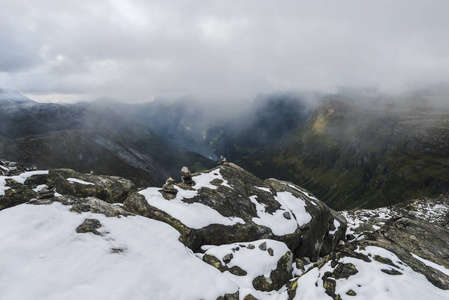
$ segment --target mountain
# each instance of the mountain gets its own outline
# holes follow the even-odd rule
[[[196,170],[213,167],[216,163],[198,154],[191,152],[172,143],[165,138],[157,135],[150,128],[134,118],[125,114],[120,114],[107,107],[99,107],[94,104],[54,104],[18,101],[13,103],[0,104],[0,140],[2,144],[0,154],[5,158],[24,163],[32,162],[40,167],[57,167],[62,165],[84,171],[92,170],[97,172],[130,177],[139,184],[146,185],[161,184],[169,175],[176,176],[183,165],[189,164]],[[77,153],[83,153],[83,155],[74,155]],[[73,155],[63,155],[69,153]]]
[[[355,100],[348,100],[332,97],[319,102],[315,108],[293,128],[289,127],[283,134],[276,135],[280,130],[271,132],[273,143],[265,147],[254,147],[249,143],[238,143],[239,139],[233,140],[233,135],[229,136],[221,149],[230,149],[228,159],[241,165],[263,178],[274,176],[300,184],[313,192],[334,209],[345,209],[359,207],[372,208],[394,204],[413,198],[424,196],[436,196],[449,190],[449,175],[447,165],[449,154],[449,109],[446,98],[418,97],[392,98],[377,97]],[[281,123],[282,118],[272,117]],[[257,133],[256,129],[249,132]]]
[[[449,155],[449,110],[435,108],[434,103],[411,98],[406,104],[395,104],[371,102],[355,102],[338,99],[329,99],[321,104],[306,123],[285,140],[277,155],[272,159],[276,170],[286,169],[295,180],[314,192],[333,208],[376,207],[389,205],[421,196],[436,196],[449,190],[449,172],[447,166]]]
[[[0,105],[5,105],[21,103],[35,103],[32,100],[24,96],[18,92],[2,89],[0,89]]]
[[[0,142],[0,153],[9,159],[27,164],[34,164],[40,168],[51,168],[70,167],[82,172],[89,172],[93,170],[97,173],[118,175],[130,179],[140,186],[157,185],[169,177],[168,173],[151,157],[142,153],[135,148],[125,143],[112,134],[101,131],[73,130],[71,131],[59,131],[36,135],[31,135],[21,138]]]
[[[0,297],[7,299],[96,299],[100,298],[165,299],[348,299],[355,296],[359,299],[447,299],[449,295],[449,265],[447,261],[449,237],[449,196],[418,199],[392,207],[367,210],[333,211],[308,191],[290,182],[274,179],[262,180],[231,162],[210,170],[189,174],[186,170],[183,181],[161,188],[138,189],[128,180],[114,176],[83,174],[67,169],[47,170],[31,170],[17,163],[0,160],[1,172],[6,174],[0,176],[0,262]]]

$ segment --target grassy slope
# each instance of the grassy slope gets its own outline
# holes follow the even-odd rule
[[[282,144],[270,152],[240,159],[239,163],[261,177],[276,177],[292,181],[310,190],[333,208],[344,209],[359,207],[377,207],[397,203],[411,198],[423,196],[435,196],[449,190],[449,122],[449,114],[433,111],[428,111],[414,107],[391,107],[382,105],[374,107],[367,103],[357,104],[341,100],[329,100],[324,102],[302,126],[283,140]]]

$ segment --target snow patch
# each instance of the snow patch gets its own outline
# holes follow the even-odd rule
[[[74,183],[74,182],[85,185],[94,185],[94,183],[89,182],[85,181],[75,178],[67,178],[67,181],[71,182],[69,183]]]

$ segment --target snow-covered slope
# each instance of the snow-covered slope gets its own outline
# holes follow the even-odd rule
[[[28,102],[30,103],[34,103],[34,101],[33,101],[19,93],[19,92],[2,89],[0,89],[0,104],[5,104],[24,103]]]
[[[220,296],[237,292],[238,286],[213,267],[203,262],[178,241],[179,233],[167,224],[139,216],[117,217],[107,217],[101,214],[93,214],[89,212],[79,214],[71,212],[69,206],[56,202],[50,205],[20,205],[0,212],[0,271],[0,299],[16,300],[29,299],[39,300],[60,299],[184,299],[216,299]],[[98,230],[102,235],[90,233],[77,233],[76,229],[86,219],[96,219],[103,225]]]
[[[108,192],[125,190],[112,188],[128,180],[112,176],[82,174],[66,169],[43,171],[33,171],[10,163],[1,169],[9,174],[0,176],[0,266],[0,300],[37,299],[193,299],[252,300],[360,299],[437,300],[449,299],[449,197],[443,195],[435,199],[420,199],[398,206],[373,210],[356,210],[344,212],[349,224],[346,239],[338,239],[335,232],[346,229],[344,219],[302,188],[276,179],[263,181],[234,165],[228,165],[192,175],[196,185],[177,184],[178,193],[170,199],[158,188],[150,188],[133,193],[134,189],[128,187],[124,197],[112,197]],[[292,221],[297,223],[294,235],[276,236],[273,232],[281,228],[288,229]],[[45,184],[56,192],[47,198],[30,199],[41,192]],[[134,202],[133,210],[146,216],[139,216],[127,210],[127,202]],[[123,202],[113,204],[100,200],[96,196]],[[199,247],[189,249],[193,237],[198,239]],[[107,188],[99,186],[108,180]],[[222,242],[231,239],[238,240],[231,243]],[[254,219],[264,224],[250,223]],[[204,242],[213,241],[214,245]]]

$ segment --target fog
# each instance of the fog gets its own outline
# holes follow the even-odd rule
[[[101,98],[134,103],[161,99],[172,100],[186,96],[214,103],[231,100],[237,104],[250,102],[260,93],[313,90],[323,93],[335,93],[345,86],[371,87],[382,93],[398,93],[445,81],[449,76],[449,42],[447,38],[449,2],[443,0],[425,1],[277,1],[136,1],[114,0],[107,1],[1,0],[0,5],[0,88],[20,91],[34,100],[44,102],[68,102],[91,101]]]

